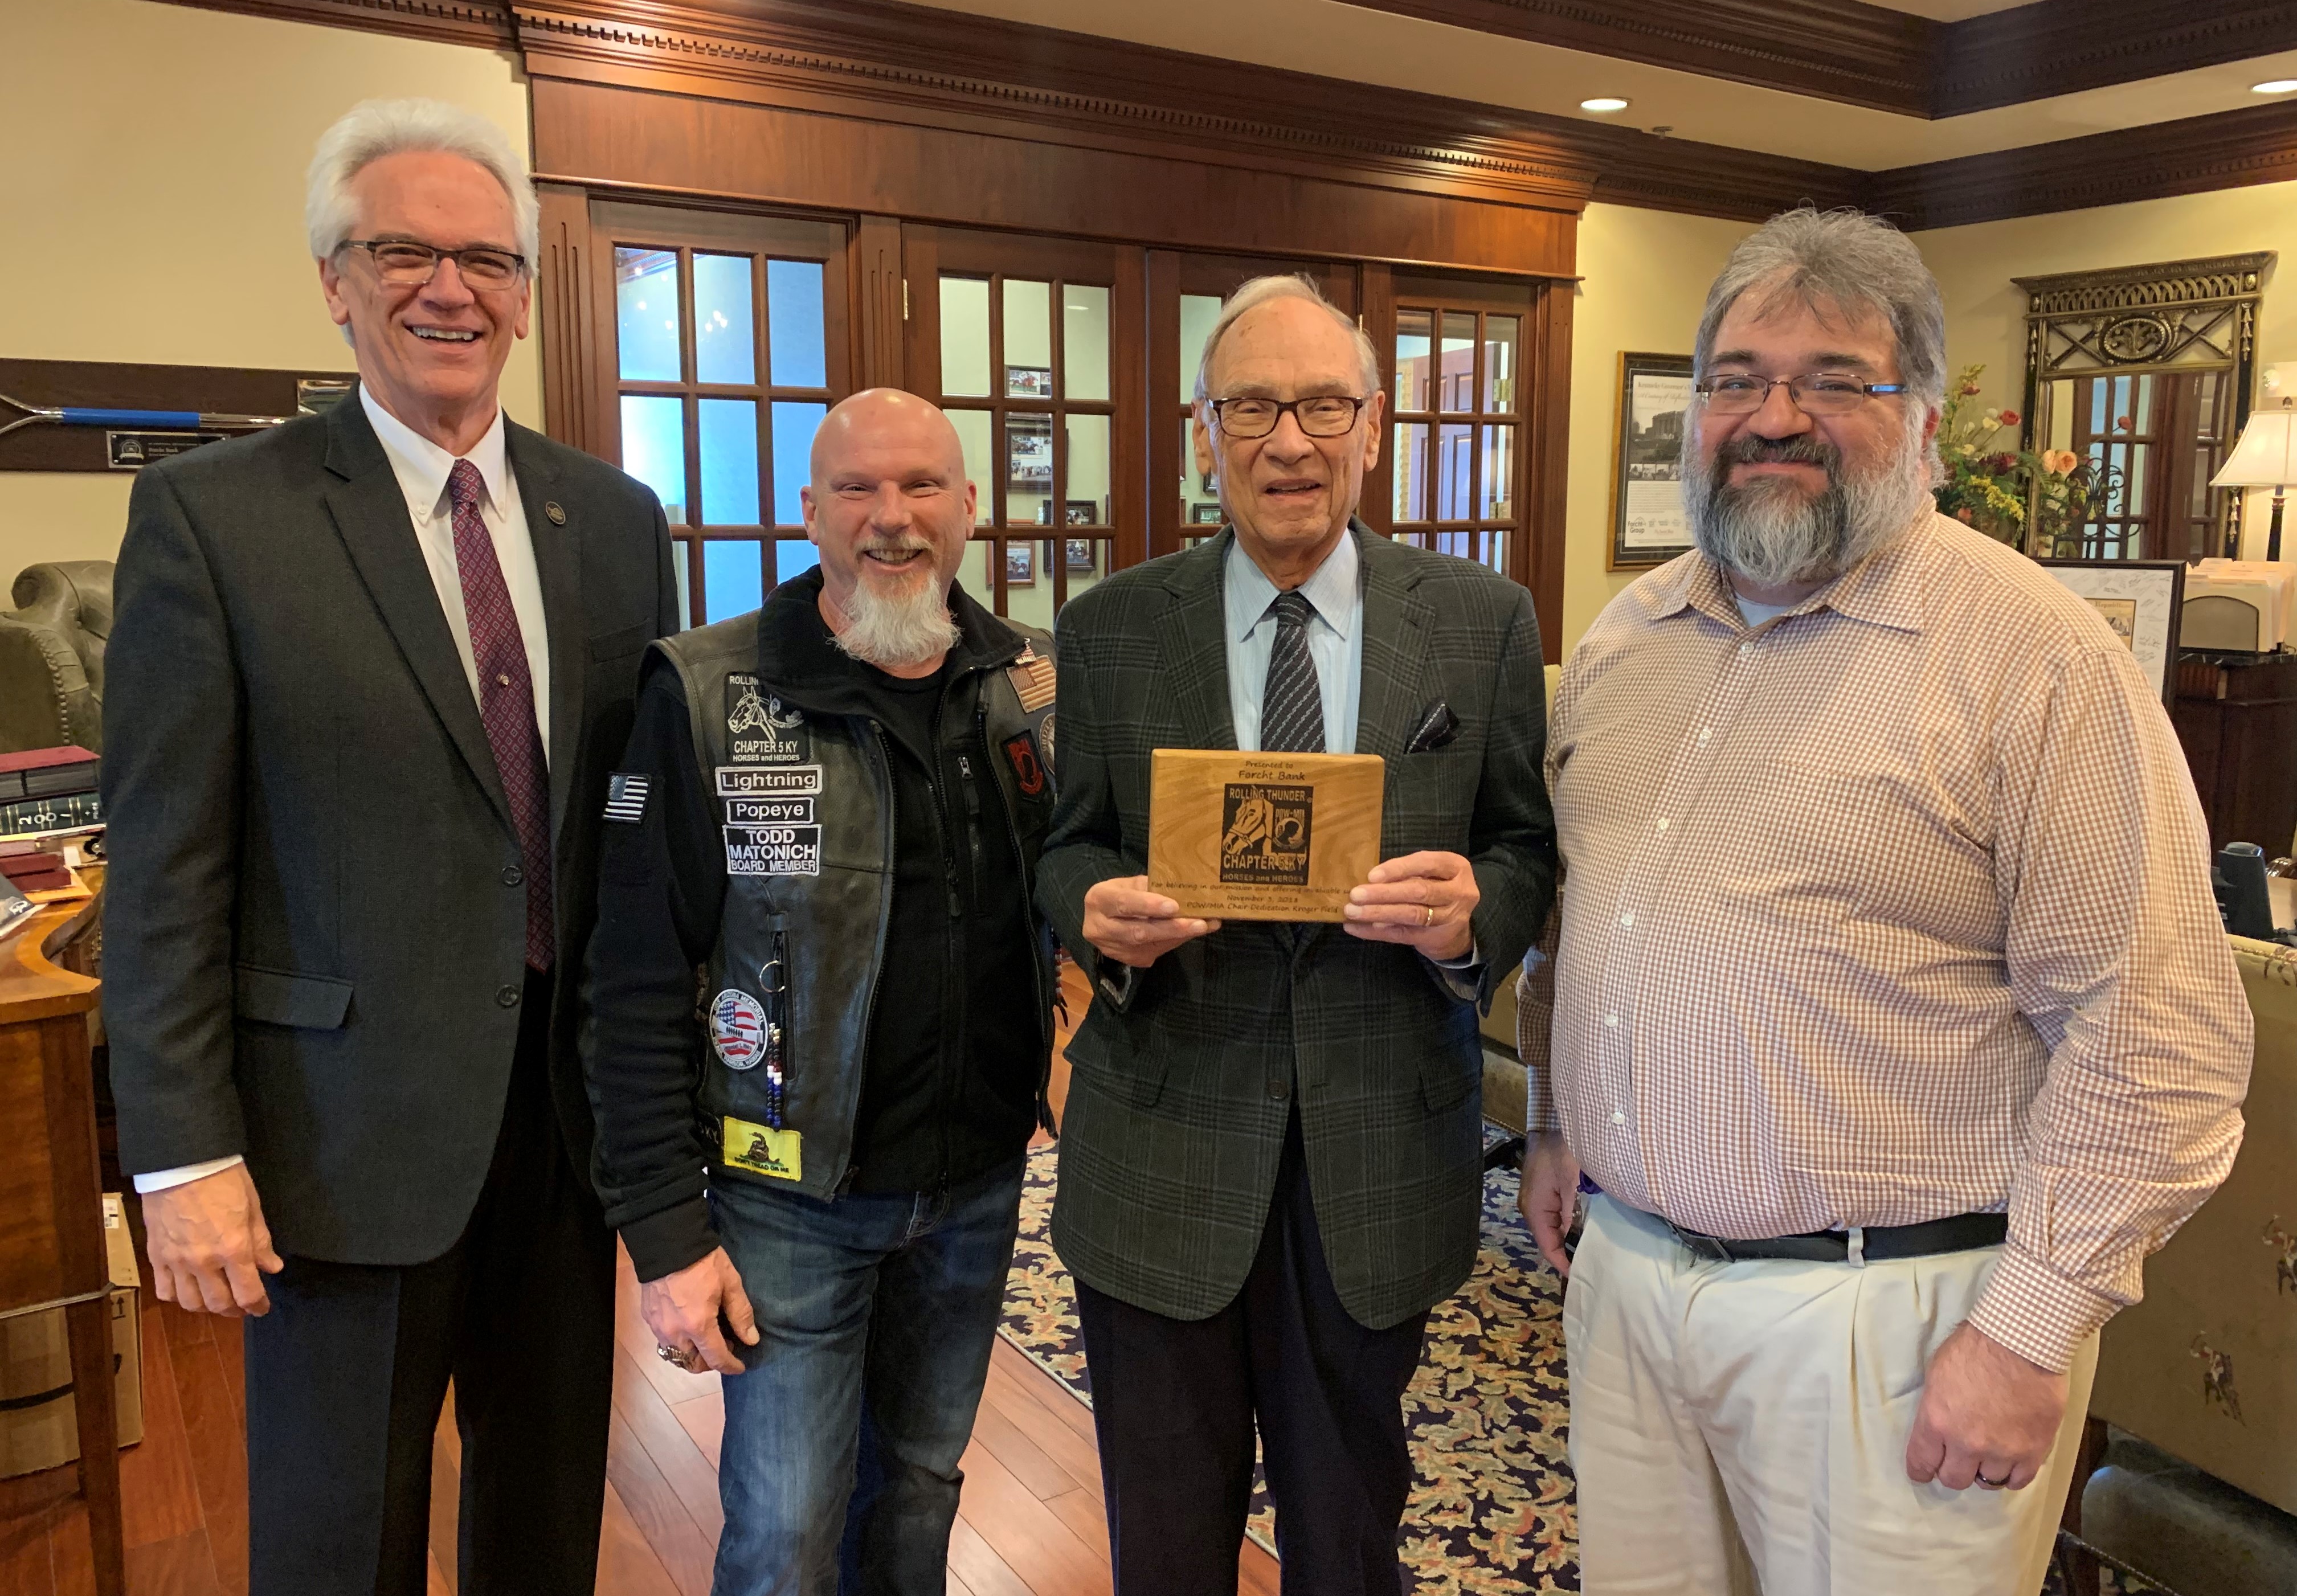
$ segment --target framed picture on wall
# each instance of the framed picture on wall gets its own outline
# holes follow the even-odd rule
[[[1097,571],[1097,542],[1088,539],[1066,539],[1065,542],[1065,570],[1071,574],[1091,574]]]
[[[2130,649],[2146,677],[2161,694],[2167,708],[2174,701],[2185,571],[2184,562],[2054,558],[2037,562],[2075,594],[2089,602],[2116,637]]]
[[[1007,366],[1008,397],[1050,400],[1053,398],[1052,370],[1049,367]]]
[[[1032,540],[1011,539],[1005,543],[1005,576],[1008,588],[1034,586],[1037,544]]]
[[[1101,519],[1098,502],[1091,500],[1071,499],[1065,502],[1065,524],[1071,526],[1090,526],[1100,524]]]
[[[1692,398],[1692,362],[1689,356],[1629,352],[1621,354],[1618,406],[1615,426],[1615,471],[1611,533],[1606,568],[1616,571],[1654,567],[1685,553],[1692,544],[1682,496],[1680,457],[1684,429]]]
[[[1048,492],[1050,489],[1053,468],[1053,445],[1051,416],[1040,414],[1015,414],[1008,415],[1006,426],[1009,457],[1009,486],[1027,491]]]
[[[1225,519],[1222,506],[1217,502],[1208,503],[1196,503],[1190,506],[1190,522],[1193,524],[1218,526],[1224,523]]]

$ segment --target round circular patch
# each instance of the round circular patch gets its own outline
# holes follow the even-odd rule
[[[762,1007],[753,997],[736,988],[721,991],[712,1002],[709,1017],[711,1038],[716,1054],[729,1068],[741,1072],[757,1066],[766,1051],[767,1023]]]

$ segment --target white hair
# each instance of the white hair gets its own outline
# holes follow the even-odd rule
[[[407,152],[439,152],[461,156],[483,168],[498,182],[511,203],[515,224],[515,246],[532,271],[539,253],[539,199],[510,141],[497,125],[465,108],[432,99],[369,100],[358,103],[321,135],[307,179],[306,225],[313,258],[324,260],[334,256],[360,224],[350,185],[357,174],[375,160]]]
[[[1300,299],[1318,306],[1332,317],[1351,336],[1360,360],[1364,397],[1384,391],[1376,346],[1360,325],[1325,297],[1311,277],[1302,274],[1265,276],[1247,281],[1231,296],[1206,339],[1197,372],[1195,396],[1199,403],[1210,399],[1209,374],[1218,345],[1235,323],[1251,310],[1279,299]]]

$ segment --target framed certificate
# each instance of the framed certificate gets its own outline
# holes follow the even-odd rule
[[[1657,566],[1686,552],[1693,544],[1683,500],[1680,458],[1685,424],[1692,395],[1692,359],[1688,356],[1623,352],[1615,438],[1615,473],[1611,538],[1606,569],[1630,570]]]
[[[1148,877],[1150,889],[1176,901],[1184,915],[1223,919],[1340,922],[1348,895],[1379,861],[1384,791],[1384,761],[1377,756],[1158,749],[1152,753]]]

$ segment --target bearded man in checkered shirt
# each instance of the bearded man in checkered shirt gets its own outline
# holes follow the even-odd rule
[[[2209,890],[2207,832],[2157,689],[2096,613],[2024,556],[1936,512],[1930,496],[1945,372],[1939,291],[1911,242],[1873,218],[1804,210],[1778,217],[1740,244],[1711,291],[1698,336],[1683,471],[1696,549],[1641,579],[1603,612],[1563,673],[1546,758],[1566,872],[1551,1067],[1535,1073],[1522,1204],[1544,1253],[1569,1279],[1565,1307],[1585,1589],[1592,1592],[1917,1591],[2030,1596],[2042,1580],[2105,1320],[2141,1294],[2141,1264],[2224,1179],[2240,1140],[2252,1023]],[[1576,1194],[1587,1197],[1585,1235],[1566,1252]]]

